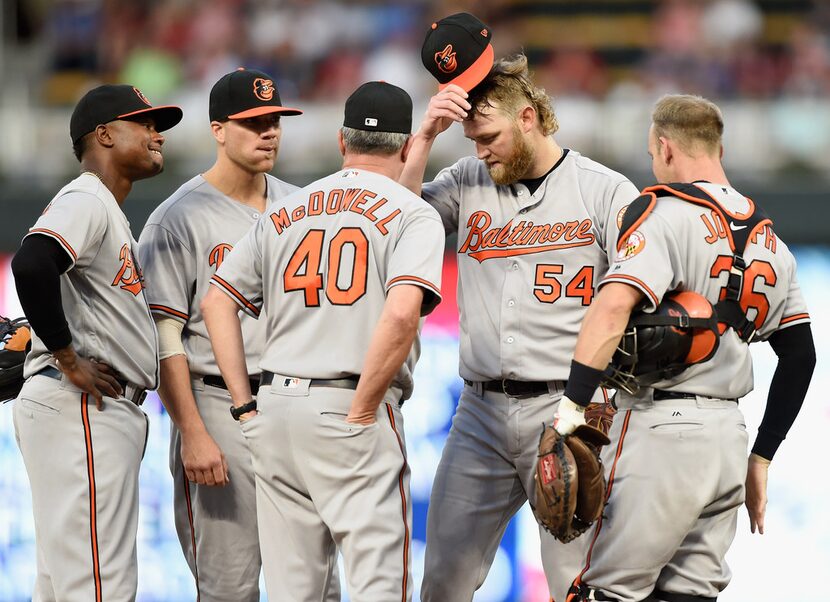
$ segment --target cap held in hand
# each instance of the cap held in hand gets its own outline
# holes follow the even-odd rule
[[[457,13],[444,18],[433,24],[427,34],[422,47],[422,63],[439,83],[439,90],[453,83],[468,92],[484,79],[492,67],[494,60],[494,52],[491,43],[492,34],[490,28],[470,13]]]
[[[347,99],[345,107],[345,114],[343,126],[359,130],[411,134],[412,119],[412,99],[406,91],[389,83],[378,81],[364,83]]]
[[[209,105],[209,117],[211,121],[222,121],[248,118],[275,113],[288,116],[303,114],[303,110],[282,106],[279,94],[272,77],[264,72],[241,68],[225,75],[216,82],[210,92]]]
[[[79,140],[101,125],[120,119],[128,120],[145,116],[154,119],[156,131],[160,132],[171,128],[181,121],[183,113],[179,107],[170,105],[153,107],[147,97],[134,86],[105,84],[95,88],[86,93],[76,105],[70,120],[70,134],[73,144],[77,144]]]

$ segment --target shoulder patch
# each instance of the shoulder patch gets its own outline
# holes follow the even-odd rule
[[[641,252],[645,248],[646,242],[645,236],[639,231],[635,231],[630,234],[625,243],[621,245],[616,256],[616,261],[619,262],[625,261],[632,258]]]

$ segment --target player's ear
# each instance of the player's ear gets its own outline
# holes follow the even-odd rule
[[[527,105],[518,112],[518,123],[521,130],[525,133],[529,133],[537,122],[537,117],[535,108],[531,105]]]
[[[217,121],[211,121],[210,125],[212,133],[216,141],[220,144],[224,144],[225,138],[225,134],[224,123]]]
[[[343,135],[342,129],[338,129],[338,144],[341,155],[341,156],[345,156],[346,149],[344,140]]]
[[[674,150],[673,146],[673,142],[664,136],[660,136],[658,139],[658,150],[662,156],[664,164],[669,164],[673,160]]]
[[[108,148],[113,146],[114,144],[112,133],[109,128],[106,124],[101,124],[96,127],[94,132],[94,136],[96,140],[100,145]]]
[[[409,135],[405,143],[401,149],[400,154],[401,159],[403,163],[405,163],[412,146],[413,140],[413,136]]]

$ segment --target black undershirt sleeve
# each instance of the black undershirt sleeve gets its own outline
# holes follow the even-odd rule
[[[788,432],[800,410],[808,389],[816,361],[816,355],[810,324],[800,324],[774,332],[769,338],[769,342],[778,357],[778,364],[771,382],[765,411],[752,452],[771,461]]]
[[[72,338],[62,305],[60,282],[60,276],[72,266],[70,257],[57,241],[46,235],[34,234],[25,238],[20,248],[14,257],[11,264],[18,296],[25,315],[31,326],[50,351],[61,349],[71,344]]]

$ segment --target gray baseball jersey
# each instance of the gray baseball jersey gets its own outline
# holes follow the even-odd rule
[[[227,410],[233,404],[226,389],[205,385],[201,376],[219,374],[199,305],[209,286],[208,282],[233,247],[262,216],[254,209],[227,197],[199,175],[184,184],[151,214],[140,237],[139,254],[146,275],[148,301],[154,313],[184,322],[182,338],[193,380],[193,395],[208,432],[224,453],[231,479],[225,487],[192,484],[186,477],[181,452],[181,433],[174,427],[171,432],[170,467],[174,480],[175,522],[181,546],[196,581],[197,589],[202,599],[219,600],[258,601],[261,562],[256,511],[256,495],[253,468],[247,443]],[[242,325],[249,374],[259,374],[258,364],[265,339],[265,321],[243,316]],[[268,205],[297,188],[266,174]],[[339,599],[338,592],[332,592],[331,600]]]
[[[735,399],[747,394],[753,387],[752,364],[748,346],[730,328],[721,336],[718,350],[710,360],[631,395],[619,390],[615,400],[620,410],[610,431],[611,444],[603,449],[603,460],[610,469],[606,505],[579,580],[622,602],[635,602],[653,595],[657,599],[692,597],[714,600],[729,582],[731,574],[725,558],[735,534],[738,511],[744,500],[748,437],[745,419]],[[617,281],[642,290],[647,306],[654,308],[668,291],[679,289],[696,291],[715,304],[726,285],[733,257],[725,229],[746,227],[730,221],[727,226],[712,210],[672,196],[660,196],[651,214],[630,234],[600,286]],[[753,236],[742,254],[747,264],[740,300],[761,341],[777,330],[810,320],[797,282],[795,260],[787,248],[768,225]],[[727,212],[740,217],[750,212],[752,202],[729,186],[700,183],[696,184],[719,202]],[[643,512],[644,497],[662,512]],[[625,535],[634,532],[644,534],[635,541]],[[654,400],[654,390],[661,390],[661,398]]]
[[[267,313],[267,339],[260,367],[281,376],[258,391],[258,413],[240,426],[250,445],[257,482],[257,507],[266,587],[272,600],[320,600],[331,571],[330,559],[336,543],[343,554],[350,593],[355,600],[410,600],[412,593],[410,549],[411,502],[400,399],[410,397],[415,351],[410,353],[379,405],[372,425],[345,423],[355,392],[319,381],[361,374],[366,353],[391,287],[406,284],[424,289],[423,316],[429,313],[439,301],[444,238],[439,215],[422,200],[392,180],[369,171],[346,169],[320,180],[278,202],[236,246],[210,281],[252,315]]]
[[[35,332],[25,367],[27,378],[13,409],[16,435],[32,489],[32,503],[38,542],[38,569],[33,600],[73,600],[134,599],[137,585],[136,538],[138,519],[138,475],[147,435],[147,419],[137,403],[122,397],[116,400],[105,397],[104,411],[97,411],[89,395],[75,387],[66,377],[55,372],[37,373],[56,363]],[[57,241],[71,259],[71,268],[61,276],[61,301],[73,340],[73,346],[78,355],[106,362],[134,386],[156,388],[158,370],[156,329],[145,299],[141,272],[134,258],[135,244],[127,220],[113,196],[97,177],[86,172],[60,190],[28,234],[46,235]]]
[[[336,378],[360,373],[375,323],[385,303],[385,291],[398,284],[412,284],[425,289],[424,316],[440,301],[441,262],[444,239],[439,217],[432,208],[388,178],[367,171],[348,169],[335,173],[283,199],[266,214],[227,257],[211,281],[254,317],[265,311],[267,340],[259,366],[265,371],[305,378]],[[406,363],[393,381],[408,397],[412,389],[412,361]],[[320,346],[322,335],[328,344]]]
[[[73,341],[73,347],[79,355],[107,363],[129,382],[147,389],[156,389],[158,376],[158,346],[155,325],[146,301],[142,272],[135,258],[136,242],[132,235],[128,221],[114,197],[95,175],[86,172],[61,189],[26,236],[40,233],[56,240],[71,258],[71,267],[61,278],[62,303]],[[55,365],[51,354],[34,331],[31,349],[25,364],[25,375],[30,376],[46,367]]]
[[[191,372],[201,375],[219,375],[206,328],[199,305],[209,286],[208,282],[233,247],[257,221],[261,216],[256,210],[227,197],[198,175],[183,185],[151,214],[140,237],[139,257],[147,278],[147,297],[153,313],[174,318],[185,323],[182,337]],[[263,323],[245,315],[242,324],[249,375],[256,373],[265,338]],[[298,188],[266,174],[268,204]]]
[[[642,290],[649,307],[655,308],[666,292],[680,288],[700,293],[713,303],[717,302],[728,278],[732,255],[721,221],[709,210],[677,198],[661,197],[651,215],[630,236],[600,286],[610,282],[623,282]],[[758,340],[764,340],[778,329],[809,321],[807,309],[796,278],[796,263],[789,249],[768,226],[747,245],[744,257],[748,265],[740,303],[748,309],[748,317],[754,321]],[[654,383],[653,388],[681,391],[715,397],[740,398],[753,389],[752,359],[748,347],[731,328],[721,336],[719,348],[711,360],[691,367],[672,379]],[[719,201],[730,212],[743,215],[750,210],[751,201],[731,187],[705,183],[696,184]]]
[[[460,375],[472,381],[508,378],[527,381],[566,380],[581,319],[593,296],[594,288],[615,254],[617,213],[639,195],[635,186],[623,176],[571,150],[566,151],[560,162],[532,195],[523,184],[494,186],[484,163],[471,156],[440,172],[434,181],[423,185],[422,196],[440,212],[447,233],[458,232],[458,303],[460,315]]]

